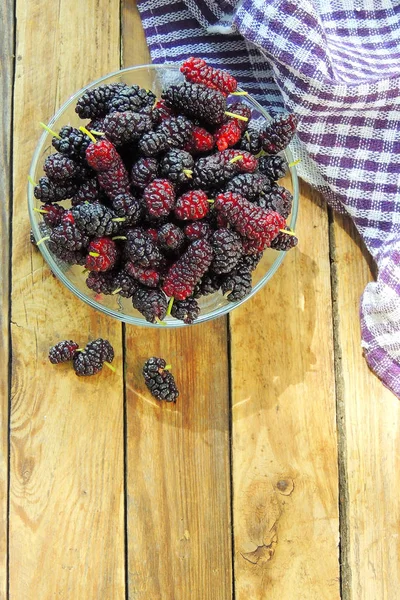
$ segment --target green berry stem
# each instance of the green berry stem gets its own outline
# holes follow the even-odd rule
[[[107,366],[109,369],[115,373],[116,372],[116,368],[108,362],[106,361],[105,360],[103,364]]]
[[[91,130],[91,132],[89,132],[96,136],[104,136],[105,134],[104,132],[100,132],[95,130]]]
[[[300,157],[299,159],[295,160],[288,164],[289,168],[293,167],[300,163],[301,161]]]
[[[224,114],[233,118],[237,119],[248,122],[248,117],[243,116],[238,114],[227,111],[226,110]]]
[[[40,125],[49,133],[54,137],[58,138],[56,139],[61,139],[60,135],[59,135],[42,122],[40,122]]]
[[[238,155],[234,157],[228,161],[232,164],[242,159],[243,159],[243,155]]]
[[[164,370],[170,370],[172,369],[172,365],[171,364],[167,364],[164,368]]]
[[[113,222],[124,222],[126,221],[126,217],[117,217],[112,219]]]
[[[279,229],[280,232],[293,236],[296,236],[295,232],[290,229]]]
[[[125,240],[128,238],[125,236],[115,236],[111,238],[113,241],[116,240]]]
[[[100,254],[96,252],[89,252],[89,255],[93,257],[97,257],[96,258],[100,256]]]
[[[97,143],[97,141],[96,139],[88,129],[80,125],[79,130],[88,136],[90,140],[94,143]]]
[[[28,179],[28,180],[31,184],[32,185],[36,187],[37,185],[37,184],[29,174]]]
[[[232,95],[241,96],[248,95],[248,92],[246,91],[236,91],[229,94]]]
[[[189,178],[192,178],[192,175],[193,171],[189,169],[183,169],[183,173]]]
[[[166,316],[170,316],[171,314],[172,308],[174,301],[174,297],[171,297],[169,300],[167,309],[166,314]]]
[[[167,325],[166,322],[165,322],[161,320],[157,317],[156,318],[156,322],[160,325],[165,326]]]
[[[122,291],[122,287],[118,287],[120,288],[116,288],[112,293],[112,295],[116,295],[117,294],[121,291]]]
[[[47,214],[48,212],[47,210],[39,209],[35,207],[32,209],[36,212],[43,214]]]
[[[36,245],[38,246],[42,244],[44,242],[50,239],[50,236],[46,236],[42,238],[38,241],[37,241]]]
[[[212,205],[215,201],[215,200],[211,198],[209,198],[211,199],[207,198],[207,202],[211,203]]]

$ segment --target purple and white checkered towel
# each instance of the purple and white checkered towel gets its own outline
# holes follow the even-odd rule
[[[331,206],[338,210],[349,213],[379,268],[378,280],[367,285],[361,300],[362,345],[369,365],[388,387],[400,398],[400,0],[143,0],[139,7],[153,61],[157,63],[181,61],[190,56],[204,57],[212,66],[228,69],[238,80],[241,86],[272,112],[292,110],[299,118],[298,138],[295,142],[295,156],[302,159],[298,169],[301,176],[321,191]]]

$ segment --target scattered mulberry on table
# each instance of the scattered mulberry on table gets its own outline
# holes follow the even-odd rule
[[[70,361],[72,360],[74,356],[76,351],[80,346],[72,340],[65,340],[59,342],[55,345],[50,348],[49,353],[49,359],[52,364],[58,364]]]
[[[166,364],[165,359],[154,357],[150,357],[145,363],[142,371],[146,385],[153,396],[159,400],[165,400],[168,402],[175,402],[179,394],[175,381],[171,373],[167,370],[165,370]]]
[[[110,343],[106,340],[100,338],[87,344],[84,351],[76,353],[73,358],[73,364],[75,372],[78,376],[88,376],[93,375],[102,370],[104,362],[112,363],[114,356],[114,350]]]

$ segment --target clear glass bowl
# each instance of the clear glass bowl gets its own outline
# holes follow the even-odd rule
[[[87,288],[82,266],[72,266],[61,261],[50,252],[45,242],[38,246],[44,258],[53,272],[64,285],[80,299],[94,308],[111,317],[130,324],[154,327],[167,327],[174,328],[187,326],[182,322],[171,317],[165,317],[165,325],[148,323],[142,315],[132,307],[131,300],[116,296],[99,295]],[[183,79],[178,65],[146,65],[124,69],[105,76],[91,83],[70,97],[55,115],[48,124],[49,128],[56,130],[67,124],[79,127],[87,122],[80,119],[75,112],[75,106],[78,99],[88,90],[102,84],[118,82],[124,82],[129,85],[135,84],[151,89],[159,96],[163,88],[169,84],[178,82]],[[201,312],[195,323],[201,323],[227,314],[256,294],[274,275],[284,259],[285,253],[267,250],[253,274],[253,289],[249,296],[236,303],[229,302],[220,292],[200,299]],[[47,156],[55,151],[51,144],[51,134],[45,131],[41,137],[35,151],[30,170],[30,177],[36,182],[44,173],[42,167]],[[290,175],[286,177],[283,183],[293,194],[293,209],[288,221],[291,228],[295,228],[298,206],[299,193],[298,180],[295,167],[290,167]],[[39,227],[42,217],[34,208],[40,208],[43,204],[33,196],[33,186],[28,184],[28,209],[33,233],[36,240],[41,238]],[[232,101],[240,101],[249,105],[252,110],[253,119],[262,120],[270,120],[269,114],[249,95],[243,96],[231,96]],[[289,149],[284,154],[289,164],[294,160]],[[68,206],[68,201],[64,201],[62,206]]]

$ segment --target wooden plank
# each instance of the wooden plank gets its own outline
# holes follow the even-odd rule
[[[256,296],[230,315],[233,387],[233,505],[236,600],[252,598],[274,600],[280,599],[335,600],[339,599],[338,530],[338,487],[330,275],[327,211],[319,196],[304,184],[301,188],[300,215],[297,230],[300,240],[298,248],[290,251],[277,274]]]
[[[10,597],[31,600],[50,598],[125,599],[124,551],[123,384],[121,326],[84,305],[51,276],[40,255],[30,246],[26,194],[27,175],[32,154],[40,134],[39,121],[46,121],[73,92],[92,80],[119,67],[119,0],[91,0],[73,7],[68,0],[55,3],[51,0],[17,0],[18,29],[14,124],[14,183],[12,339],[13,343],[10,528]],[[48,346],[61,339],[74,338],[81,344],[98,337],[108,338],[115,348],[118,373],[104,372],[92,378],[77,378],[69,365],[55,367],[47,361]]]
[[[173,331],[126,328],[127,417],[128,433],[128,551],[129,598],[160,600],[231,600],[231,585],[230,475],[229,464],[229,399],[226,319],[220,319],[209,323]],[[160,404],[150,397],[141,375],[141,367],[149,356],[162,356],[172,363],[181,394],[176,405]],[[139,16],[132,1],[123,3],[124,65],[132,65],[148,61]]]
[[[10,257],[9,252],[11,192],[11,166],[10,157],[12,122],[12,93],[14,66],[14,3],[10,0],[6,0],[0,4],[0,21],[3,26],[3,34],[0,39],[0,59],[2,75],[0,79],[0,96],[2,100],[0,112],[0,131],[2,132],[0,150],[0,184],[3,196],[0,205],[0,239],[2,243],[2,259],[0,263],[0,409],[2,417],[2,426],[0,432],[0,599],[6,599],[7,575],[8,495],[8,468],[9,372],[10,351],[9,342],[9,302],[10,298],[9,263]]]
[[[400,405],[398,400],[378,379],[368,368],[362,354],[359,320],[359,301],[366,284],[373,279],[370,268],[372,260],[366,258],[367,253],[362,242],[348,218],[336,215],[333,227],[334,241],[334,261],[336,285],[335,296],[335,309],[338,353],[337,370],[339,403],[340,443],[339,447],[342,470],[341,495],[344,507],[342,524],[343,600],[397,600],[400,583],[400,541],[399,537],[400,509],[398,498],[398,491],[400,484]]]

